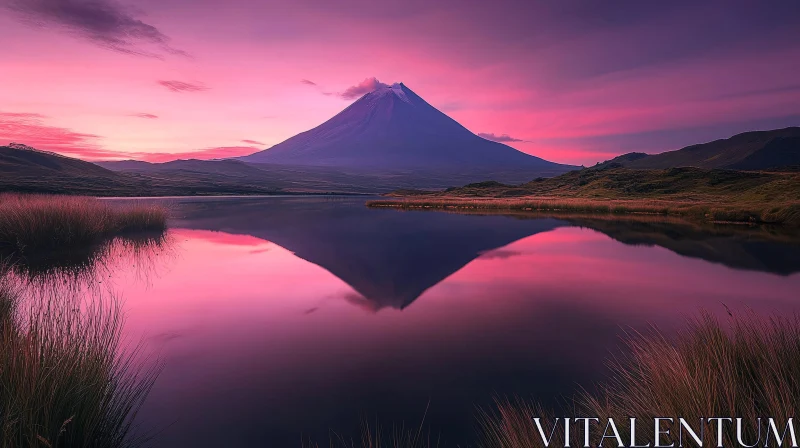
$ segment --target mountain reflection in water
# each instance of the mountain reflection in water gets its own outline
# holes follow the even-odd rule
[[[242,198],[223,200],[190,200],[180,205],[181,215],[176,224],[180,227],[246,235],[272,242],[292,252],[297,256],[326,269],[351,286],[362,297],[350,297],[354,301],[364,300],[374,309],[389,307],[404,309],[424,292],[480,256],[504,256],[502,252],[493,251],[525,237],[567,226],[580,226],[599,231],[625,244],[661,246],[680,255],[697,258],[735,268],[787,275],[800,271],[800,237],[777,238],[772,234],[739,227],[702,227],[678,221],[600,219],[591,217],[537,218],[518,216],[514,219],[499,215],[476,217],[439,212],[408,212],[360,207],[361,199],[279,198]]]
[[[701,227],[678,222],[666,223],[645,219],[626,223],[585,216],[539,219],[367,209],[362,198],[309,197],[165,199],[175,212],[169,234],[170,248],[154,258],[155,263],[116,261],[104,282],[125,302],[127,335],[134,340],[142,339],[163,358],[165,367],[139,416],[142,427],[159,429],[155,447],[298,447],[302,434],[324,445],[333,430],[344,437],[358,435],[363,419],[377,420],[388,429],[393,423],[418,424],[430,402],[425,423],[450,446],[473,446],[475,406],[489,405],[497,395],[531,397],[550,405],[605,376],[604,360],[619,350],[620,337],[626,329],[645,330],[654,324],[669,332],[683,325],[686,316],[703,307],[724,317],[724,304],[733,308],[749,307],[758,312],[795,312],[800,280],[792,238],[755,228]],[[138,264],[146,265],[144,282]]]

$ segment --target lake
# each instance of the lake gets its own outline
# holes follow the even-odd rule
[[[128,340],[141,341],[164,362],[164,368],[138,418],[143,428],[154,430],[156,447],[299,447],[303,436],[326,446],[330,437],[357,437],[365,419],[389,429],[394,425],[421,426],[443,441],[441,446],[469,445],[474,439],[477,407],[491,405],[493,398],[508,396],[532,397],[549,406],[606,377],[608,356],[621,351],[624,332],[656,326],[671,335],[702,308],[725,319],[727,307],[765,313],[792,313],[800,304],[800,247],[794,239],[763,229],[700,226],[643,219],[622,222],[594,217],[549,218],[470,215],[367,209],[364,198],[344,197],[166,198],[175,215],[165,248],[118,259],[87,293],[111,294],[124,300]]]

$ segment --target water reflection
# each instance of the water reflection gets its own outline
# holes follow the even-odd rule
[[[682,229],[663,242],[657,231],[637,230],[638,237],[624,244],[596,230],[607,223],[540,220],[365,209],[361,200],[306,198],[176,200],[175,238],[181,253],[171,270],[144,289],[120,275],[118,283],[130,308],[129,331],[146,338],[165,355],[166,367],[140,417],[146,426],[167,427],[155,442],[157,446],[241,447],[248,446],[297,447],[302,434],[324,443],[332,429],[347,437],[358,434],[363,417],[391,423],[418,422],[429,401],[428,423],[450,446],[471,444],[475,405],[490,403],[496,394],[531,396],[548,403],[602,378],[608,353],[617,350],[623,328],[644,329],[654,323],[667,331],[683,325],[685,316],[703,308],[724,313],[723,304],[765,312],[795,310],[800,276],[768,272],[769,264],[752,265],[756,269],[732,270],[732,257],[717,257],[712,264],[701,257],[678,255],[675,240],[708,258],[720,251],[703,248],[702,238],[688,238]],[[757,238],[717,235],[733,248]],[[630,238],[605,229],[619,239]],[[776,254],[789,252],[777,245]]]
[[[292,252],[297,256],[324,268],[351,286],[356,293],[344,298],[368,309],[377,310],[386,307],[402,309],[408,306],[427,290],[477,258],[510,257],[515,253],[498,249],[525,237],[567,226],[586,227],[603,233],[625,244],[659,246],[681,255],[722,264],[733,268],[787,275],[800,271],[800,235],[743,226],[700,226],[681,221],[668,221],[643,218],[618,220],[583,217],[542,218],[523,215],[511,218],[497,215],[476,217],[438,212],[408,212],[389,210],[373,210],[360,206],[363,201],[350,199],[289,198],[243,199],[188,201],[180,204],[181,217],[176,224],[181,227],[217,231],[238,235],[246,235],[274,243]]]
[[[786,275],[800,272],[800,235],[796,230],[764,226],[728,225],[701,225],[678,220],[668,221],[653,219],[603,219],[582,217],[584,218],[566,218],[566,222],[599,231],[625,244],[659,246],[684,256],[722,264],[732,268]]]
[[[683,325],[684,317],[702,307],[724,313],[721,303],[765,312],[796,310],[800,284],[794,239],[783,234],[761,234],[755,229],[699,228],[685,224],[648,221],[620,222],[587,218],[536,219],[366,209],[360,199],[289,198],[206,199],[170,200],[176,217],[166,240],[152,244],[118,244],[79,263],[52,265],[46,269],[19,266],[15,274],[33,285],[56,277],[89,294],[113,294],[123,299],[127,313],[126,338],[144,337],[149,349],[162,353],[166,365],[138,419],[144,427],[162,429],[153,445],[205,447],[298,446],[302,434],[323,443],[334,429],[345,438],[359,434],[362,418],[378,418],[387,424],[418,422],[430,402],[426,422],[452,446],[472,443],[475,405],[489,404],[496,395],[534,396],[541,402],[550,403],[604,377],[603,361],[617,348],[623,328],[643,329],[654,323],[667,331]]]
[[[175,223],[178,227],[218,231],[239,235],[247,235],[277,244],[301,258],[324,268],[350,285],[357,294],[347,295],[346,299],[374,310],[388,307],[404,309],[426,291],[476,258],[524,237],[551,230],[567,224],[553,219],[527,220],[509,220],[503,217],[472,219],[462,216],[442,213],[425,215],[366,209],[359,200],[276,198],[268,199],[208,200],[184,203],[180,208],[182,217]]]
[[[0,276],[8,277],[27,290],[38,290],[59,295],[73,295],[83,290],[98,290],[104,283],[108,286],[115,273],[121,269],[123,265],[134,267],[138,278],[143,282],[148,282],[152,276],[157,274],[159,264],[175,255],[173,238],[167,233],[158,232],[156,233],[131,233],[92,246],[61,252],[42,254],[36,257],[22,257],[12,253],[0,254]]]
[[[161,365],[148,356],[144,346],[125,340],[123,303],[111,289],[105,290],[100,285],[121,269],[128,269],[130,263],[140,266],[138,273],[150,274],[159,254],[167,249],[169,240],[162,235],[129,235],[83,250],[32,259],[6,254],[0,258],[0,391],[0,422],[4,429],[0,437],[0,446],[80,446],[135,447],[144,445],[153,428],[142,430],[136,424],[135,417],[160,372]]]

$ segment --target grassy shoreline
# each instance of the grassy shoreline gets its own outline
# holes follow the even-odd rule
[[[767,224],[800,226],[800,204],[785,206],[764,205],[760,207],[712,202],[705,202],[637,200],[612,200],[600,199],[527,197],[511,199],[503,198],[464,198],[443,196],[437,197],[392,199],[368,201],[366,205],[371,208],[389,208],[405,210],[436,210],[478,212],[482,211],[543,213],[549,214],[638,215],[673,217],[720,223]]]
[[[167,225],[168,212],[163,206],[141,203],[111,204],[92,197],[40,195],[0,194],[0,253],[9,253],[25,256],[86,247],[107,241],[121,234],[141,232],[165,232]]]
[[[770,224],[800,227],[800,175],[793,173],[775,173],[685,168],[665,170],[632,170],[616,167],[605,169],[586,169],[547,179],[539,179],[517,186],[486,182],[449,189],[443,192],[400,191],[390,194],[391,198],[369,201],[366,206],[374,208],[393,208],[407,210],[500,211],[540,213],[615,215],[645,215],[674,217],[711,222]]]

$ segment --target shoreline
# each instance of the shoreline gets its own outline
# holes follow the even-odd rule
[[[784,227],[800,227],[800,204],[780,205],[765,203],[758,207],[742,206],[726,202],[678,200],[616,199],[598,199],[559,197],[537,197],[495,198],[431,196],[427,197],[400,197],[367,201],[365,205],[370,208],[382,208],[402,210],[433,211],[443,211],[457,213],[493,213],[521,215],[531,215],[544,214],[551,216],[562,215],[566,216],[585,215],[613,217],[621,217],[626,216],[676,218],[691,221],[713,224],[742,225],[772,225]]]

